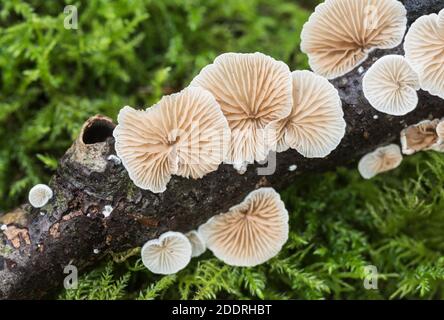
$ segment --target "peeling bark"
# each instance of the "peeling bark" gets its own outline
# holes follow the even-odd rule
[[[423,120],[444,117],[444,101],[421,91],[419,105],[416,110],[403,117],[395,117],[380,113],[371,107],[363,96],[361,84],[363,73],[357,69],[333,82],[340,92],[347,125],[346,135],[338,148],[325,159],[306,159],[293,150],[277,154],[277,170],[272,176],[259,176],[256,171],[261,165],[251,165],[242,176],[229,165],[221,165],[218,170],[196,181],[174,176],[164,193],[156,194],[134,187],[123,166],[108,156],[115,154],[112,132],[115,125],[107,117],[95,116],[86,122],[79,137],[60,161],[59,168],[49,184],[55,195],[44,208],[38,210],[26,204],[14,211],[0,217],[0,223],[9,227],[0,233],[0,299],[34,299],[47,297],[62,287],[64,276],[63,270],[70,262],[81,270],[98,262],[106,252],[118,252],[138,246],[168,230],[186,232],[194,229],[212,216],[225,211],[242,200],[252,190],[265,186],[271,186],[277,189],[284,188],[304,173],[325,171],[340,166],[354,163],[358,158],[379,146],[392,142],[399,142],[399,133],[407,126]],[[404,4],[409,11],[409,24],[421,15],[440,11],[444,6],[444,0],[404,0]],[[376,50],[362,66],[365,71],[381,56],[393,53],[402,54],[402,47],[391,50]],[[102,213],[106,205],[111,205],[114,209],[107,219]],[[297,164],[297,171],[289,171],[289,166]]]

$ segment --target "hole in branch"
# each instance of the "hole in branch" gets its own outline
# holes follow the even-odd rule
[[[105,142],[107,138],[112,137],[113,131],[115,126],[112,122],[102,119],[96,119],[87,126],[86,126],[84,130],[82,139],[85,144],[93,144],[103,142]]]

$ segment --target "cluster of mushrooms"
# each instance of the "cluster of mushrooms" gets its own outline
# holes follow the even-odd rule
[[[346,124],[338,91],[328,80],[344,75],[359,66],[373,50],[394,48],[402,43],[407,25],[406,9],[398,0],[327,0],[317,7],[303,28],[301,38],[301,50],[308,55],[312,71],[291,71],[286,64],[262,53],[226,53],[219,56],[193,79],[188,87],[177,93],[165,96],[155,105],[145,110],[137,110],[127,106],[120,111],[117,126],[114,131],[116,153],[134,184],[140,188],[156,193],[164,193],[172,176],[198,179],[218,169],[221,163],[231,164],[241,175],[251,163],[264,161],[271,151],[282,152],[291,148],[307,158],[325,158],[339,145],[345,133]],[[141,252],[143,264],[154,273],[163,274],[176,273],[187,265],[191,258],[201,255],[208,247],[216,257],[231,265],[240,266],[255,266],[273,258],[288,239],[288,213],[278,193],[271,188],[261,188],[250,193],[242,203],[233,207],[227,212],[213,217],[197,229],[186,234],[169,231],[144,245]],[[411,27],[404,42],[405,56],[389,55],[378,60],[365,74],[363,80],[364,95],[373,107],[383,113],[399,116],[414,110],[418,102],[417,90],[422,89],[444,98],[444,9],[439,13],[419,18]],[[403,133],[403,151],[408,152],[429,149],[439,150],[444,141],[444,123],[429,121],[406,129]],[[368,154],[359,162],[359,171],[365,179],[398,166],[402,160],[401,149],[396,145],[388,145]],[[43,196],[48,190],[39,192]]]

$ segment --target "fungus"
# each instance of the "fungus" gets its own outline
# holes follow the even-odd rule
[[[438,25],[440,29],[444,29],[444,9],[443,9],[439,12],[438,17]]]
[[[114,131],[116,151],[134,184],[139,187],[157,193],[165,191],[168,182],[173,174],[188,178],[198,179],[210,172],[215,171],[223,160],[227,151],[226,145],[229,135],[229,130],[227,122],[218,104],[211,93],[201,88],[187,88],[179,93],[163,97],[158,104],[144,111],[136,110],[130,107],[124,107],[120,112],[118,118],[119,124]]]
[[[109,155],[107,159],[107,160],[112,162],[116,165],[120,165],[121,163],[121,159],[115,155],[111,154],[113,155]]]
[[[275,256],[281,249],[287,240],[288,236],[288,213],[278,193],[273,188],[261,188],[250,193],[242,203],[233,207],[226,213],[215,216],[199,227],[199,232],[205,241],[208,247],[214,254],[218,258],[230,265],[239,266],[254,266],[265,262]]]
[[[341,76],[351,71],[367,59],[370,52],[376,49],[387,49],[396,47],[401,43],[406,29],[407,20],[406,16],[407,12],[401,2],[394,0],[326,0],[325,2],[317,6],[314,12],[304,26],[301,35],[301,50],[308,55],[311,68],[316,73],[331,79]]]
[[[402,155],[399,146],[395,144],[391,144],[386,146],[377,148],[376,150],[366,155],[360,160],[358,165],[358,169],[361,175],[365,179],[370,179],[377,175],[377,174],[392,170],[398,167],[402,160]]]
[[[236,53],[226,53],[217,57],[212,64],[203,68],[197,77],[191,82],[191,86],[200,86],[210,91],[219,103],[231,129],[231,138],[226,163],[233,164],[235,168],[239,169],[249,163],[265,160],[270,150],[266,142],[265,129],[271,122],[282,119],[288,115],[291,109],[292,98],[291,93],[291,74],[287,65],[261,53],[250,53],[246,54]]]
[[[109,205],[106,205],[103,210],[102,213],[103,214],[105,218],[109,217],[113,210],[113,207]]]
[[[143,264],[152,272],[158,274],[171,274],[176,273],[185,267],[190,262],[192,251],[192,247],[190,242],[186,236],[181,233],[169,231],[161,235],[158,239],[150,240],[142,247],[141,254]]]
[[[95,254],[99,254],[100,252],[100,250],[95,248],[94,250],[93,248],[93,253]]]
[[[363,91],[366,98],[375,109],[381,112],[392,115],[399,116],[404,115],[414,110],[418,103],[418,97],[417,92],[420,88],[418,76],[404,57],[397,55],[387,55],[378,60],[367,72],[363,79]]]
[[[338,146],[345,133],[346,124],[343,117],[342,103],[337,90],[324,78],[309,71],[296,71],[292,73],[293,91],[293,106],[290,115],[285,119],[272,123],[268,128],[275,133],[268,136],[275,140],[270,143],[279,152],[285,151],[289,148],[295,149],[304,156],[310,158],[322,158],[326,156]]]
[[[189,232],[186,235],[191,244],[192,250],[191,258],[192,257],[197,257],[204,253],[206,250],[206,246],[204,241],[201,236],[197,231],[194,230]]]
[[[294,165],[290,165],[288,168],[289,171],[292,172],[296,171],[297,169],[297,165],[293,164]]]
[[[419,76],[421,88],[427,91],[431,94],[444,98],[444,26],[441,24],[444,18],[444,8],[439,15],[435,14],[426,15],[419,18],[412,24],[406,36],[404,44],[405,55],[407,59]]]
[[[35,208],[40,208],[46,205],[48,202],[53,196],[53,192],[50,187],[44,184],[38,184],[33,187],[29,192],[28,199],[30,204]]]
[[[6,224],[2,224],[0,228],[0,230],[4,231],[7,230],[7,225]]]
[[[439,144],[443,144],[444,142],[444,121],[441,120],[438,124],[436,128],[436,132],[438,137],[438,142]]]
[[[436,119],[432,121],[430,120],[425,120],[415,125],[410,126],[405,129],[401,132],[401,140],[402,150],[403,154],[410,155],[420,151],[432,149],[437,142],[438,138],[437,127],[439,122],[440,121]]]

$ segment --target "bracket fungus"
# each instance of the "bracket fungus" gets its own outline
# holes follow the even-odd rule
[[[363,81],[363,91],[366,98],[375,109],[381,112],[392,115],[401,116],[413,111],[416,107],[419,99],[417,92],[420,88],[418,75],[412,68],[403,56],[395,55],[388,55],[381,58],[375,63],[371,67],[364,76]]]
[[[444,99],[444,10],[444,9],[438,14],[433,14],[422,16],[415,21],[410,28],[406,36],[404,44],[405,56],[415,70],[419,74],[421,88],[432,94]]]
[[[436,119],[434,120],[426,120],[422,121],[417,124],[409,126],[401,132],[401,140],[402,150],[403,154],[410,155],[420,151],[431,150],[437,145],[438,139],[437,127],[440,120]]]
[[[276,140],[269,143],[274,146],[277,152],[282,152],[290,148],[296,149],[302,155],[309,158],[321,158],[325,157],[338,146],[345,133],[346,124],[342,107],[342,103],[337,90],[324,78],[309,71],[296,71],[292,73],[292,85],[293,103],[292,110],[289,116],[284,119],[274,122],[269,126],[269,130],[275,133],[267,135]]]
[[[366,155],[360,160],[358,165],[358,169],[361,175],[365,179],[370,179],[379,174],[385,172],[392,170],[398,167],[402,161],[402,156],[401,151],[399,146],[395,144],[391,144],[386,146],[377,148],[376,150]]]
[[[190,261],[192,252],[192,247],[190,242],[186,236],[181,233],[169,231],[162,234],[158,239],[150,240],[142,247],[141,254],[143,264],[152,272],[156,274],[162,274],[164,275],[176,273],[188,265]]]
[[[261,188],[250,193],[242,203],[233,207],[226,213],[215,216],[199,227],[199,232],[205,241],[208,247],[214,254],[218,258],[230,265],[239,266],[254,266],[265,262],[275,256],[281,249],[287,240],[289,230],[288,213],[278,193],[273,188]]]
[[[194,230],[189,232],[186,235],[191,244],[192,248],[192,252],[191,256],[193,257],[197,257],[204,253],[206,250],[206,245],[203,239],[199,233],[198,231]]]
[[[189,87],[178,93],[163,97],[159,103],[144,111],[126,107],[121,110],[118,117],[119,124],[113,133],[116,140],[115,147],[118,156],[127,170],[132,181],[139,187],[157,193],[165,191],[167,184],[173,174],[188,178],[198,179],[210,172],[217,170],[218,166],[225,158],[230,131],[226,120],[218,104],[210,92],[201,88],[195,88]]]
[[[376,49],[387,49],[396,47],[401,43],[405,32],[407,23],[406,10],[401,2],[394,0],[328,0],[317,6],[309,21],[304,25],[301,36],[301,50],[308,55],[310,65],[314,72],[331,79],[341,76],[351,71],[367,59],[370,52]]]
[[[193,80],[190,85],[203,87],[211,92],[221,106],[223,112],[228,121],[231,131],[230,147],[225,162],[231,164],[236,168],[240,168],[246,164],[265,160],[269,152],[266,139],[266,127],[271,123],[285,117],[290,113],[292,101],[291,88],[291,72],[286,64],[261,53],[226,53],[217,57],[213,63],[203,68],[199,74]]]
[[[47,204],[49,200],[53,197],[53,193],[52,189],[48,186],[44,184],[36,184],[29,192],[28,199],[30,204],[35,208],[41,208]]]

